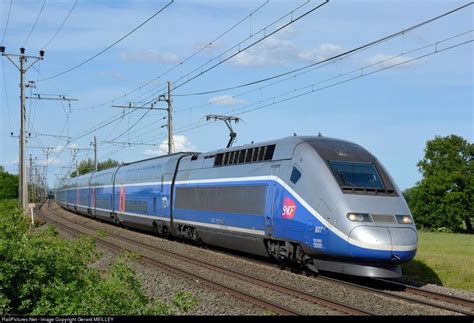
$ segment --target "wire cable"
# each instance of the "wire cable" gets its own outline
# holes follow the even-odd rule
[[[132,34],[152,19],[162,12],[171,5],[174,1],[175,0],[172,0],[168,3],[158,11],[156,12],[150,17],[144,21],[139,25],[130,31],[119,39],[96,54],[82,62],[64,71],[48,77],[38,80],[41,81],[47,80],[61,76],[72,71],[89,62],[100,55],[107,51],[114,46]]]
[[[203,65],[204,66],[209,63],[204,64],[192,71],[186,75],[178,79],[178,81],[185,78],[187,80],[173,87],[173,91],[174,90],[190,82],[200,76],[208,72],[218,66],[222,64],[241,53],[257,44],[299,20],[327,4],[330,0],[325,0],[325,1],[295,18],[293,17],[293,13],[301,7],[301,6],[295,9],[288,14],[284,16],[267,26],[255,33],[256,34],[263,32],[264,36],[249,45],[245,46],[242,50],[241,46],[244,41],[229,49],[223,53],[224,54],[236,48],[238,49],[236,52],[223,59],[222,58],[222,54],[213,59],[213,60],[218,59],[219,61],[215,64],[207,68],[203,69]],[[291,18],[289,22],[279,27],[273,31],[267,34],[266,32],[269,27],[273,25],[282,20],[290,15]],[[194,76],[190,77],[191,74],[200,69],[200,72]],[[252,35],[247,39],[249,39],[254,35]]]
[[[255,45],[266,39],[272,35],[287,27],[305,16],[318,9],[329,2],[329,0],[325,0],[325,1],[295,18],[293,17],[295,12],[304,6],[310,1],[307,1],[271,23],[245,39],[211,59],[206,63],[199,66],[187,74],[181,77],[177,80],[175,82],[186,78],[187,80],[176,86],[174,86],[173,90],[195,79],[227,61],[233,57]],[[290,21],[277,29],[267,34],[267,29],[288,17],[290,18]],[[262,32],[264,36],[242,49],[243,44],[250,39]],[[165,89],[164,87],[157,90],[149,96],[155,96],[154,98],[146,103],[147,104],[155,102],[159,96],[158,94]],[[236,48],[238,51],[222,60],[222,56]],[[204,67],[218,59],[217,63],[203,70]],[[201,72],[191,78],[190,75],[197,71]]]
[[[6,102],[5,107],[6,105],[8,119],[10,130],[11,133],[12,131],[12,126],[10,112],[8,96],[7,89],[6,74],[5,76],[4,60],[2,56],[2,69],[4,88],[5,98]]]
[[[44,0],[38,15],[33,26],[23,44],[22,46],[23,48],[29,39],[34,30],[41,15],[43,11],[46,1],[47,0]]]
[[[68,19],[72,12],[76,6],[78,2],[78,0],[75,0],[75,1],[72,7],[67,14],[65,18],[57,30],[51,38],[47,41],[45,45],[42,46],[42,50],[45,50],[46,48],[53,40],[62,28]]]
[[[203,95],[221,92],[236,89],[253,85],[271,80],[277,78],[285,76],[308,68],[334,60],[341,58],[348,55],[374,46],[391,39],[405,34],[411,31],[437,20],[454,13],[467,7],[473,4],[474,2],[471,2],[447,12],[400,31],[381,38],[352,49],[331,57],[287,72],[278,74],[254,81],[230,87],[220,89],[216,90],[205,91],[193,93],[183,94],[173,94],[173,96],[194,96]]]
[[[218,36],[207,44],[199,49],[189,56],[181,61],[180,63],[176,64],[172,67],[154,78],[144,83],[140,86],[131,91],[124,94],[120,96],[100,104],[95,105],[83,108],[75,109],[76,110],[86,110],[91,109],[111,103],[119,99],[124,98],[135,92],[140,91],[144,87],[158,80],[173,70],[182,65],[189,60],[207,48],[227,34],[248,19],[258,11],[264,7],[270,1],[268,0],[255,9],[246,16],[239,21],[223,32]]]
[[[12,7],[12,4],[13,0],[10,0],[9,8],[6,21],[5,27],[3,32],[1,44],[4,44],[4,40],[5,38],[6,32],[8,28],[9,21]]]
[[[454,39],[473,32],[473,29],[460,34],[435,42],[401,54],[396,56],[390,57],[354,70],[347,72],[325,80],[321,81],[271,97],[252,104],[247,105],[243,107],[232,109],[226,113],[233,113],[239,111],[236,115],[240,115],[258,110],[263,108],[294,99],[316,92],[320,91],[358,79],[386,70],[416,61],[460,46],[466,45],[474,41],[472,38],[468,40],[456,43],[450,46],[440,48],[439,45],[450,40]],[[383,64],[391,60],[397,61],[396,59],[411,53],[425,49],[433,46],[433,51],[400,62],[385,66]],[[202,117],[200,120],[177,129],[176,133],[182,133],[208,125],[209,123],[200,124]],[[323,83],[345,76],[356,73],[357,71],[357,75],[347,79],[321,87],[315,88],[315,85]],[[369,72],[363,73],[364,69],[382,64],[382,67]],[[276,99],[287,96],[295,92],[304,90],[307,89],[305,92],[278,100]],[[158,139],[154,137],[148,140],[144,140],[143,143],[147,143]],[[257,105],[257,107],[247,110],[244,109]],[[260,104],[270,102],[263,105]]]

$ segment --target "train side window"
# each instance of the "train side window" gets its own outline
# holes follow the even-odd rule
[[[238,164],[239,163],[244,163],[245,161],[245,155],[247,150],[241,150],[239,156]]]
[[[254,147],[254,150],[252,158],[252,162],[253,162],[257,161],[258,157],[258,153],[260,149],[260,147],[256,147],[255,149]]]
[[[257,158],[257,161],[263,161],[264,159],[266,148],[267,147],[260,147],[259,152],[259,154]]]
[[[251,148],[246,150],[247,151],[246,153],[245,162],[251,162],[253,149]]]
[[[290,181],[295,184],[296,184],[301,177],[302,174],[301,173],[298,169],[295,168],[297,167],[293,167],[293,169],[290,177]]]
[[[223,154],[217,154],[215,160],[215,166],[221,166],[223,162]]]

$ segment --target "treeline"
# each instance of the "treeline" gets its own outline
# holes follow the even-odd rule
[[[423,178],[412,188],[406,189],[403,193],[413,215],[418,228],[438,231],[474,233],[472,223],[474,216],[473,208],[474,174],[473,162],[474,150],[474,145],[460,136],[451,135],[445,137],[437,136],[432,140],[427,141],[424,158],[417,164]]]
[[[18,175],[11,174],[5,171],[3,166],[0,166],[0,200],[9,199],[14,199],[18,198],[19,188],[19,180]]]
[[[70,177],[75,177],[95,171],[95,165],[93,159],[89,158],[80,162],[77,168],[77,171],[75,170],[70,173]],[[114,167],[120,165],[120,164],[117,160],[109,159],[103,162],[98,162],[97,166],[98,170],[98,171]]]

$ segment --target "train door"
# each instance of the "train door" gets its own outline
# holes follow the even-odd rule
[[[270,208],[267,203],[265,218],[266,235],[272,235],[273,233],[274,219],[275,209],[277,206],[277,190],[276,181],[270,180],[268,185],[267,196],[267,201],[270,201]],[[270,178],[278,176],[278,172],[280,168],[280,164],[276,164],[271,166],[270,173]]]

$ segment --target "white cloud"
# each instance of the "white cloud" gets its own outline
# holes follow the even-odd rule
[[[388,67],[399,64],[401,64],[395,67],[396,68],[402,68],[412,66],[418,63],[415,61],[407,62],[408,61],[413,58],[411,57],[405,56],[391,55],[381,54],[377,54],[372,57],[368,59],[367,59],[366,63],[369,64],[377,64],[376,68],[380,68]],[[401,63],[406,62],[408,63],[406,63],[402,64]]]
[[[176,54],[172,53],[163,53],[156,50],[149,49],[151,50],[147,50],[135,52],[121,52],[120,57],[123,61],[142,62],[159,63],[168,64],[176,64],[180,62],[179,58]]]
[[[117,72],[108,72],[100,71],[102,72],[98,72],[97,75],[99,77],[106,78],[110,78],[121,81],[121,80],[125,80],[124,76],[121,74]]]
[[[288,64],[289,59],[294,58],[298,50],[296,46],[290,40],[281,38],[275,36],[271,36],[261,43],[242,52],[230,60],[230,63],[236,65],[246,67],[256,67],[277,65],[278,66],[284,66]]]
[[[343,52],[344,48],[338,45],[331,43],[321,43],[317,48],[309,49],[302,49],[290,40],[294,33],[292,29],[278,36],[271,36],[261,43],[239,54],[229,61],[232,64],[245,67],[280,66],[286,66],[289,62],[301,61],[308,62],[306,61],[317,62],[331,57]]]
[[[64,148],[64,146],[63,145],[60,145],[53,147],[54,148],[50,151],[55,152],[59,152],[63,150]]]
[[[175,152],[189,151],[193,151],[197,148],[190,142],[186,136],[182,135],[175,135],[173,136]],[[144,153],[145,155],[150,156],[160,156],[168,154],[168,140],[166,139],[159,145],[159,149],[146,149]]]
[[[340,46],[335,44],[329,43],[321,43],[317,48],[310,50],[304,50],[300,51],[297,55],[301,60],[308,61],[312,61],[316,62],[324,60],[337,55],[343,52],[345,50]]]
[[[210,104],[221,105],[235,105],[244,104],[248,101],[241,99],[237,99],[230,95],[220,95],[222,96],[217,96],[210,98],[208,103]]]

